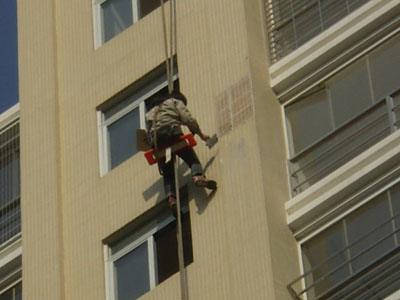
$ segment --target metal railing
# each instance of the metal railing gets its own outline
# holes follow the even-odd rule
[[[333,1],[315,0],[265,0],[265,4],[268,33],[271,63],[275,63],[285,56],[345,17],[352,12],[371,0],[337,0]]]
[[[337,169],[398,129],[398,125],[400,121],[400,97],[398,97],[400,89],[380,101],[376,103],[355,117],[320,139],[288,160],[288,166],[290,174],[291,186],[293,195],[298,194]]]
[[[293,299],[298,300],[344,300],[381,299],[400,288],[400,246],[399,242],[400,234],[400,227],[392,226],[392,231],[376,240],[357,254],[337,265],[334,260],[341,256],[347,257],[351,248],[364,242],[380,229],[396,222],[400,222],[400,215],[396,215],[370,231],[354,242],[315,266],[313,268],[291,282],[287,287]],[[389,248],[384,252],[370,261],[357,271],[353,271],[339,281],[333,280],[334,274],[345,268],[352,271],[352,266],[356,260],[376,249],[390,239],[393,241],[393,246]],[[307,277],[312,276],[319,270],[327,268],[328,266],[329,271],[321,275],[309,284],[304,284]],[[333,283],[324,290],[323,286],[328,279]],[[336,265],[335,267],[329,268],[330,265]],[[318,286],[319,292],[315,292]]]
[[[19,122],[8,125],[8,127],[0,131],[0,246],[9,240],[18,235],[21,231],[20,200],[20,176],[19,133]]]

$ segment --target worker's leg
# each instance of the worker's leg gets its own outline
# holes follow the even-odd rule
[[[202,176],[203,174],[203,169],[195,151],[191,148],[188,149],[178,154],[178,156],[182,158],[186,164],[190,167],[192,176]]]
[[[204,172],[201,164],[195,152],[192,148],[191,148],[187,150],[178,154],[185,162],[191,169],[191,173],[193,182],[198,186],[201,187],[205,187],[209,189],[215,190],[217,187],[216,181],[208,179],[204,176]]]
[[[175,198],[176,193],[175,192],[175,181],[174,170],[173,161],[171,160],[167,162],[159,162],[163,175],[163,180],[165,193],[167,197],[171,196]]]

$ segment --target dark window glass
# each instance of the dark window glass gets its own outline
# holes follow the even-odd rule
[[[109,0],[100,5],[101,7],[103,16],[104,42],[106,42],[133,24],[132,0]]]
[[[136,129],[140,128],[140,123],[139,108],[136,108],[126,115],[109,126],[108,127],[111,155],[111,169],[114,168],[126,160],[137,152],[136,145]]]
[[[3,1],[0,1],[0,114],[2,113],[17,103],[19,98],[18,87],[18,57],[17,24],[17,0],[7,0]]]
[[[294,153],[298,153],[302,150],[333,130],[329,104],[325,90],[318,92],[287,107],[286,112],[293,141]]]
[[[15,300],[22,300],[22,285],[20,282],[15,288],[16,295]]]
[[[160,6],[161,4],[160,0],[139,0],[138,2],[139,8],[138,6],[139,12],[139,18],[143,18],[144,17],[151,12]],[[164,0],[164,2],[168,2],[166,1]]]
[[[178,252],[176,233],[176,220],[159,231],[154,236],[156,247],[157,258],[158,278],[158,282],[160,283],[179,271]],[[190,218],[188,213],[182,217],[182,229],[184,252],[184,260],[185,266],[193,262],[192,241],[191,235]]]
[[[132,250],[132,251],[115,262],[116,277],[117,283],[118,300],[131,300],[136,299],[145,293],[150,290],[148,255],[148,247],[147,242]]]
[[[359,241],[350,248],[351,257],[357,257],[352,260],[352,267],[354,272],[359,270],[368,265],[383,255],[394,246],[394,240],[392,236],[382,241],[374,247],[370,247],[379,240],[392,232],[392,224],[387,222],[391,218],[389,204],[386,192],[373,201],[368,203],[357,210],[348,217],[346,218],[347,232],[350,245],[359,240]],[[367,249],[370,249],[359,256],[356,256]],[[378,227],[380,228],[370,233],[369,232]],[[387,223],[381,227],[380,227],[385,222]]]
[[[367,67],[365,59],[363,59],[337,75],[328,83],[328,90],[331,96],[335,127],[338,127],[351,119],[373,104],[369,84]]]
[[[374,90],[375,101],[378,101],[382,99],[390,93],[394,92],[395,90],[399,89],[400,85],[400,77],[398,73],[400,69],[400,37],[398,37],[393,40],[379,48],[375,51],[369,55],[369,59],[371,72],[373,91]]]
[[[341,251],[346,247],[344,236],[343,222],[339,222],[325,230],[319,235],[302,246],[303,260],[307,271],[321,264],[321,265],[314,270],[306,279],[307,287],[318,280],[320,280],[318,284],[314,287],[313,291],[318,295],[322,292],[333,286],[338,282],[347,277],[350,273],[348,264],[345,264],[328,276],[324,277],[329,272],[344,263],[347,259],[346,252]],[[339,255],[327,261],[327,259],[340,252]]]
[[[0,300],[22,300],[22,284],[20,283],[0,295]]]
[[[20,232],[21,228],[20,209],[20,165],[19,142],[19,124],[15,124],[4,132],[0,134],[0,245],[12,237]]]

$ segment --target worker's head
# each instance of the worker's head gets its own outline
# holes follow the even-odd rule
[[[170,93],[170,97],[171,97],[175,99],[182,101],[186,106],[187,104],[187,100],[185,96],[178,90],[173,90],[171,94]]]

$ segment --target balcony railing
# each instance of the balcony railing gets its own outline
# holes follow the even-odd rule
[[[336,0],[332,1],[312,0],[265,0],[267,22],[271,62],[274,63],[278,61],[282,58],[345,17],[352,12],[371,0]]]
[[[400,234],[400,228],[394,225],[399,219],[400,215],[396,215],[367,233],[351,244],[322,262],[315,266],[310,270],[290,283],[287,287],[291,295],[294,300],[345,300],[382,299],[391,294],[400,288],[400,246],[399,242]],[[349,257],[350,250],[356,246],[366,244],[370,244],[357,254],[346,260],[340,264],[336,264],[339,257]],[[356,271],[353,271],[353,267],[362,256],[370,256],[374,252],[380,255],[372,255],[373,259]],[[392,227],[391,232],[383,236],[371,243],[368,240],[375,236],[377,232],[388,225]],[[348,276],[340,276],[345,268],[347,271]],[[393,246],[387,247],[389,239]],[[321,274],[317,278],[313,278],[315,274]],[[320,270],[328,270],[325,274]],[[383,247],[386,250],[382,253]],[[338,276],[341,277],[338,281]]]
[[[297,154],[288,160],[288,166],[290,174],[292,193],[296,195],[334,171],[389,135],[398,129],[400,121],[400,89],[399,89],[367,109],[335,130]]]
[[[0,246],[19,234],[21,230],[20,201],[20,176],[19,133],[19,123],[13,123],[6,128],[0,131]]]

